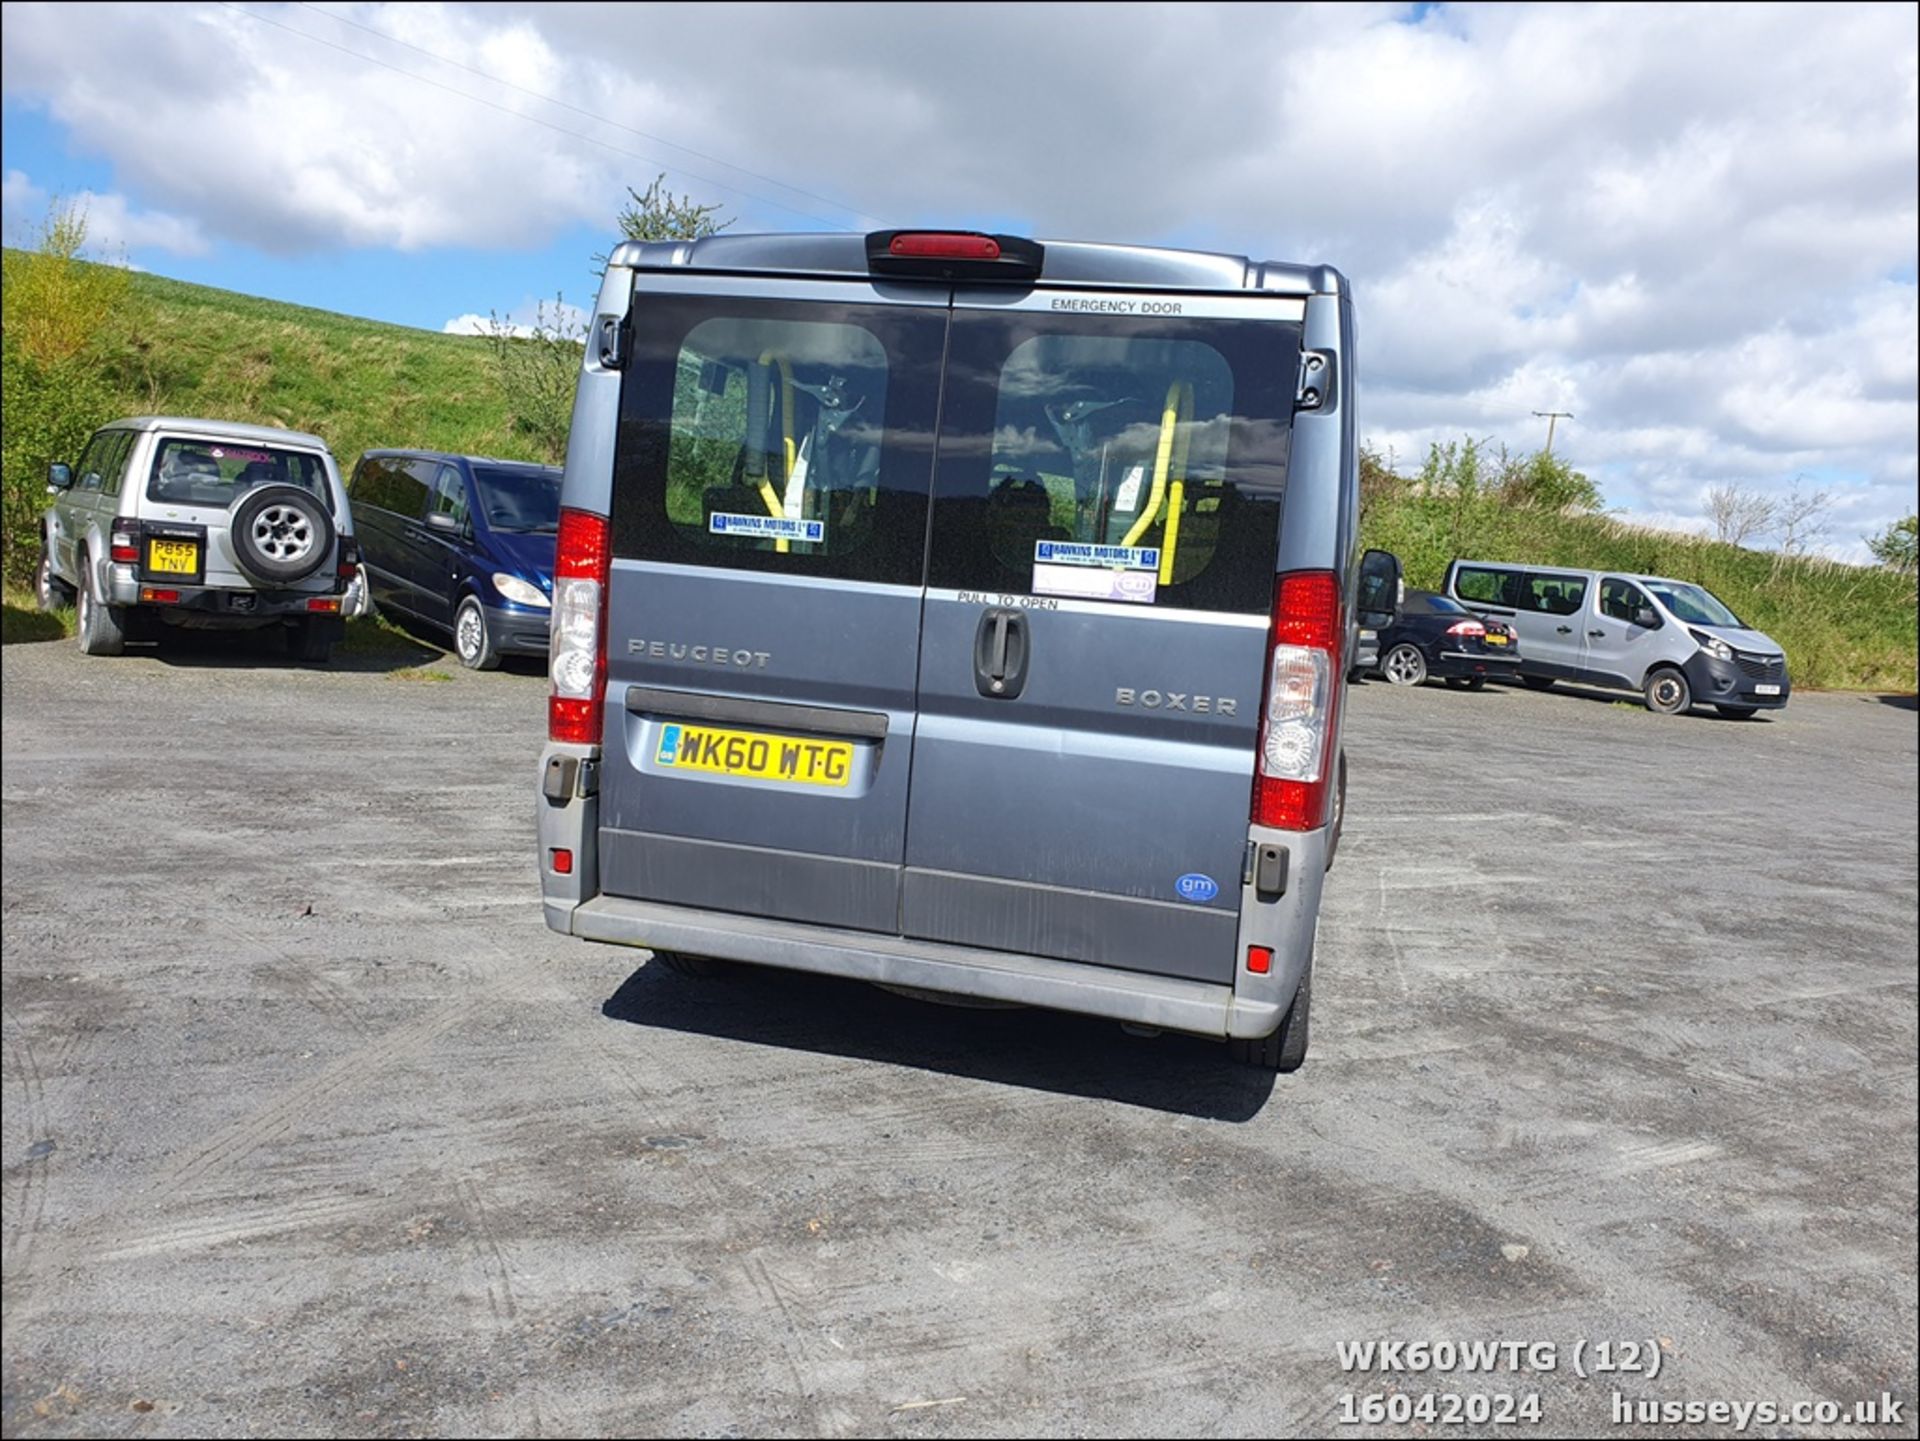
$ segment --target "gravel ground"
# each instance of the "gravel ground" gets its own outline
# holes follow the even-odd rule
[[[1782,717],[1663,720],[1592,695],[1359,688],[1352,697],[1350,820],[1322,922],[1311,1060],[1280,1082],[1229,1067],[1222,1046],[1035,1012],[952,1010],[826,979],[758,972],[687,982],[629,952],[555,938],[541,926],[530,833],[545,685],[537,673],[302,668],[227,645],[91,661],[63,642],[4,651],[4,1428],[7,1435],[496,1434],[1327,1434],[1367,1392],[1537,1395],[1542,1421],[1504,1434],[1588,1435],[1608,1425],[1611,1394],[1676,1401],[1901,1398],[1912,1436],[1916,1377],[1916,724],[1911,702],[1803,694]],[[1555,1342],[1556,1369],[1384,1377],[1343,1373],[1335,1344],[1368,1339]],[[1661,1374],[1576,1377],[1573,1345],[1650,1339]]]

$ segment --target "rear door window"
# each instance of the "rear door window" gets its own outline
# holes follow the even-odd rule
[[[1522,574],[1517,571],[1500,568],[1473,566],[1461,566],[1455,572],[1454,591],[1460,599],[1473,604],[1521,609]]]
[[[1588,589],[1585,577],[1528,572],[1521,596],[1520,609],[1549,615],[1564,616],[1579,612]]]
[[[390,457],[368,457],[362,461],[354,480],[352,497],[354,505],[387,511],[410,519],[417,519],[423,514],[427,488],[409,469],[403,459]]]
[[[129,432],[117,432],[114,446],[107,456],[103,471],[102,492],[108,496],[119,496],[129,458],[137,436]]]
[[[1280,508],[1286,474],[1299,330],[1290,324],[1242,320],[1157,320],[1077,314],[960,312],[954,318],[927,583],[935,587],[1136,605],[1266,614],[1271,605]]]
[[[160,440],[148,482],[148,498],[157,502],[200,507],[228,508],[240,495],[263,484],[291,484],[331,504],[323,462],[316,454],[251,443],[167,438]]]
[[[634,310],[634,350],[624,382],[612,515],[614,553],[624,558],[918,586],[924,561],[927,498],[946,312],[879,305],[650,296]]]

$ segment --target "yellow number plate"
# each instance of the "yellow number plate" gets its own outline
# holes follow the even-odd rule
[[[1505,635],[1489,633],[1485,638],[1487,644],[1493,646],[1499,646],[1503,647],[1508,644],[1508,639]]]
[[[666,723],[661,728],[655,761],[663,768],[702,771],[736,777],[845,788],[851,779],[855,748],[850,742],[802,738],[681,723]]]
[[[148,542],[148,567],[149,571],[191,575],[199,571],[198,547],[196,542],[153,539]]]

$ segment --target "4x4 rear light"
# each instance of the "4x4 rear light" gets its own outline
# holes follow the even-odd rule
[[[1338,580],[1332,571],[1291,572],[1276,581],[1269,642],[1269,666],[1261,718],[1251,819],[1257,824],[1299,831],[1318,829],[1329,821],[1332,765],[1330,751],[1340,690],[1341,610]]]
[[[606,675],[605,630],[605,600],[610,563],[609,523],[604,516],[564,507],[560,515],[551,616],[549,732],[550,741],[593,745],[600,743]]]
[[[117,517],[113,523],[110,535],[110,559],[116,563],[136,563],[139,559],[139,521],[129,517]]]

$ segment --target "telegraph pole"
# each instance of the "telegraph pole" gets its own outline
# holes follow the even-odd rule
[[[1571,412],[1548,412],[1532,411],[1534,417],[1549,418],[1549,429],[1546,447],[1546,454],[1551,455],[1555,426],[1558,418],[1574,418]]]

